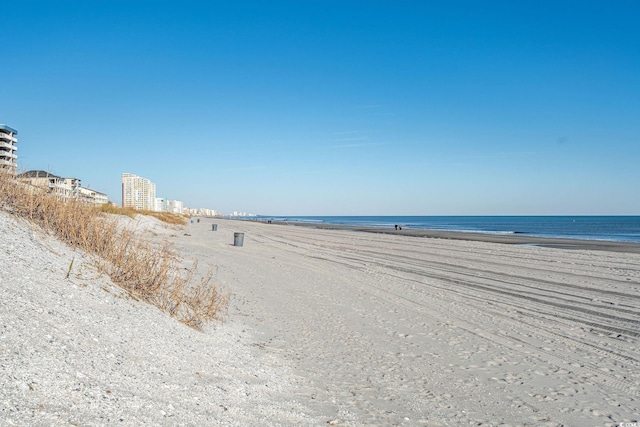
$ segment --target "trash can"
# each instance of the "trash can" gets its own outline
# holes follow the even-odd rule
[[[245,233],[235,232],[234,235],[234,246],[243,246],[244,234]]]
[[[197,219],[197,223],[201,222],[200,221],[200,219]]]
[[[212,224],[212,231],[217,231],[217,224]]]

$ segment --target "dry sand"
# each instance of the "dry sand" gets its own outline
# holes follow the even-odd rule
[[[254,350],[254,339],[241,322],[231,321],[208,329],[203,333],[188,328],[148,304],[131,300],[106,278],[95,271],[91,259],[27,225],[0,213],[0,252],[3,256],[0,280],[0,426],[239,426],[320,425],[326,421],[306,415],[308,409],[295,400],[296,377],[284,359]],[[149,236],[177,236],[178,228],[164,226],[148,217],[132,222],[123,218],[123,223],[136,227]],[[66,278],[72,261],[71,274]]]
[[[176,242],[185,254],[197,254],[202,260],[217,264],[234,293],[231,317],[240,317],[254,330],[256,347],[267,354],[282,356],[304,379],[305,394],[296,397],[320,414],[357,425],[615,425],[640,419],[640,254],[562,249],[331,230],[218,220],[218,232],[211,231],[210,220],[188,225],[189,236],[181,236]],[[244,232],[244,247],[232,247],[233,232]]]
[[[640,254],[606,250],[567,249],[310,228],[204,218],[183,228],[150,228],[147,237],[172,241],[188,263],[197,256],[203,269],[217,265],[217,279],[233,291],[228,321],[198,334],[148,306],[118,297],[107,281],[92,278],[90,267],[84,266],[71,281],[63,279],[72,255],[56,245],[53,264],[43,244],[44,240],[10,222],[13,231],[2,231],[30,254],[14,256],[11,273],[3,273],[0,285],[2,334],[0,338],[1,418],[22,426],[32,419],[43,425],[134,425],[144,423],[151,425],[444,425],[614,426],[640,421]],[[233,246],[234,232],[244,232],[244,247]],[[4,245],[1,252],[10,254],[11,248]]]

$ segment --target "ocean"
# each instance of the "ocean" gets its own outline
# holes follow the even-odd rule
[[[572,238],[590,240],[598,240],[640,243],[640,216],[296,216],[288,217],[258,216],[257,220],[267,220],[345,225],[366,226],[370,227],[393,228],[396,224],[406,229],[426,229],[495,234],[519,234],[530,236],[556,238]]]

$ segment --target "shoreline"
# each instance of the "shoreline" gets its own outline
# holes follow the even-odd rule
[[[201,262],[218,264],[220,277],[229,281],[234,293],[230,312],[253,332],[256,352],[286,359],[297,382],[293,390],[299,402],[309,407],[308,413],[336,425],[605,425],[638,419],[637,404],[639,373],[637,318],[640,300],[639,254],[610,251],[556,250],[535,246],[470,241],[468,234],[429,239],[403,237],[418,234],[435,236],[428,231],[405,230],[399,231],[360,227],[279,226],[252,221],[219,221],[216,232],[207,220],[188,226],[188,232],[175,240],[186,257],[197,254]],[[244,232],[244,246],[233,246],[236,232]]]
[[[629,253],[640,253],[640,243],[599,240],[587,240],[567,238],[558,238],[529,236],[517,234],[497,234],[425,229],[408,229],[398,230],[376,227],[349,225],[321,224],[315,223],[273,221],[270,225],[288,225],[325,230],[339,230],[415,237],[472,241],[516,245],[535,246],[560,249],[581,250],[594,250]],[[257,221],[265,224],[265,221]]]

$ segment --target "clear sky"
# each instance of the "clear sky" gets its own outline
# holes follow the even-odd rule
[[[19,130],[18,159],[21,170],[42,169],[66,177],[75,177],[120,204],[122,172],[134,173],[156,182],[158,196],[185,201],[185,206],[272,215],[454,215],[640,214],[640,1],[351,1],[347,0],[247,1],[113,1],[2,1],[0,89],[0,122]]]

